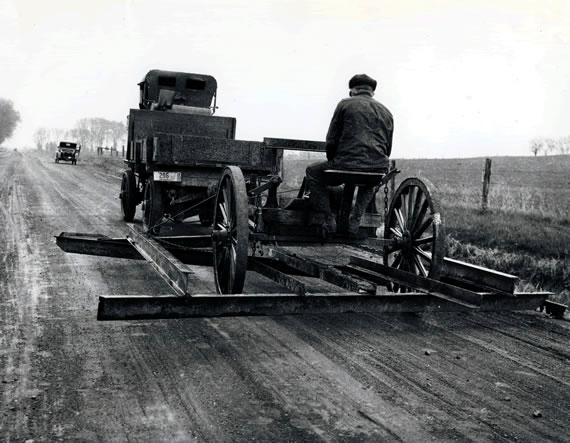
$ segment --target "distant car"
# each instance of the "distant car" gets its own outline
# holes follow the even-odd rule
[[[55,158],[55,162],[58,163],[61,161],[71,161],[72,164],[75,165],[80,152],[81,146],[76,143],[69,142],[65,142],[61,141],[56,151]]]

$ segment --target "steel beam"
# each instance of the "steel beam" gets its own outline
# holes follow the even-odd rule
[[[403,295],[396,294],[379,296],[344,293],[320,293],[302,297],[292,294],[213,295],[195,295],[191,297],[165,296],[117,296],[103,295],[99,297],[98,320],[159,319],[166,318],[238,316],[271,315],[271,316],[305,314],[386,313],[466,311],[463,306],[424,294],[410,293]]]
[[[442,277],[444,277],[466,281],[474,284],[486,289],[493,289],[512,294],[514,294],[515,286],[519,279],[515,276],[453,259],[445,258],[443,264]]]
[[[500,294],[484,294],[481,306],[481,311],[512,311],[535,310],[544,304],[546,300],[553,293],[545,292],[524,293],[516,292],[512,296],[508,297]]]
[[[362,277],[380,284],[384,284],[395,283],[404,287],[409,287],[410,285],[408,281],[403,279],[393,278],[388,279],[384,276],[371,270],[353,265],[349,265],[342,267],[346,270]],[[413,287],[414,290],[439,299],[462,306],[467,310],[473,310],[480,309],[478,305],[461,300],[441,292],[431,291],[421,287]]]
[[[304,296],[306,293],[306,285],[298,279],[279,270],[274,267],[272,267],[268,261],[261,262],[260,260],[251,257],[248,263],[248,270],[252,270],[268,278],[299,296]]]
[[[211,275],[205,273],[200,276],[195,273],[202,269],[195,266],[194,270],[176,258],[167,250],[151,237],[146,237],[135,225],[129,224],[130,232],[127,236],[128,240],[138,251],[177,293],[181,295],[190,295],[192,292],[192,285],[198,286],[204,281],[211,279]]]
[[[420,289],[441,294],[458,299],[469,304],[480,306],[482,301],[482,294],[458,287],[394,268],[369,260],[354,256],[350,256],[349,263],[378,273],[388,280],[393,281],[403,286],[413,289]]]
[[[56,236],[56,243],[64,252],[90,255],[132,259],[144,259],[142,255],[132,246],[126,238],[112,238],[99,234],[75,233],[67,232],[63,232],[58,236]]]

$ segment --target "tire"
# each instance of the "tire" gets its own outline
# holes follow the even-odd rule
[[[163,213],[163,204],[162,191],[160,183],[155,182],[152,177],[148,177],[145,185],[144,198],[143,225],[144,231],[157,236],[160,232],[160,227],[158,225],[162,219]]]
[[[136,198],[137,194],[136,179],[135,175],[132,170],[128,169],[123,172],[121,180],[121,190],[120,194],[122,218],[127,222],[132,222],[136,211]]]
[[[247,268],[249,240],[248,199],[245,181],[240,168],[236,166],[229,166],[224,169],[218,186],[214,214],[214,225],[212,233],[213,259],[216,288],[219,294],[240,294],[243,289]]]

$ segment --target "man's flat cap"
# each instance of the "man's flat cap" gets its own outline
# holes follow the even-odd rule
[[[349,82],[349,89],[360,86],[370,86],[374,92],[374,89],[375,91],[377,85],[377,81],[365,74],[357,74],[352,77]]]

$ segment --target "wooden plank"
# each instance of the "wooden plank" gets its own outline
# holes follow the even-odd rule
[[[467,310],[463,306],[423,294],[414,293],[376,296],[372,295],[361,295],[347,292],[338,294],[321,293],[303,297],[292,294],[268,294],[226,295],[196,294],[191,297],[161,296],[103,295],[99,297],[98,320],[154,319],[162,318],[238,316],[261,315],[335,314],[348,313],[371,313],[436,312],[459,312]]]
[[[272,222],[287,225],[300,225],[304,226],[306,224],[304,211],[300,210],[289,210],[277,208],[263,208],[263,216],[264,222],[268,223]],[[360,226],[363,227],[379,227],[383,222],[383,215],[367,213],[362,216]],[[313,216],[314,225],[324,222],[324,216],[317,214]]]
[[[271,138],[265,137],[263,141],[266,147],[276,149],[285,149],[301,151],[307,151],[326,152],[326,142],[294,139]]]
[[[230,164],[256,169],[272,171],[272,156],[270,151],[264,156],[263,143],[259,142],[178,134],[172,134],[159,132],[155,134],[157,139],[156,154],[156,164],[192,166],[212,166],[223,167]]]
[[[152,138],[159,132],[171,134],[192,135],[197,136],[223,138],[231,139],[235,138],[236,119],[232,117],[212,116],[144,110],[131,109],[129,117],[129,130],[132,130],[130,139],[137,139]]]

